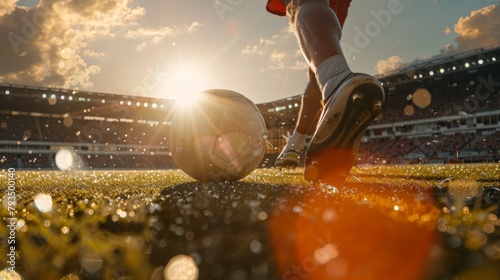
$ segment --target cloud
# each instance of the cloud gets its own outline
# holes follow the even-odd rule
[[[191,33],[195,32],[196,31],[201,27],[204,25],[198,22],[194,21],[187,29],[188,32]]]
[[[299,48],[298,51],[297,49],[294,55],[294,57],[304,57],[302,52]]]
[[[280,70],[285,69],[285,65],[284,62],[279,62],[276,64],[271,65],[267,68],[270,70]]]
[[[472,11],[469,16],[460,18],[454,26],[454,31],[457,35],[455,41],[456,45],[453,51],[464,51],[479,47],[480,46],[486,46],[498,43],[500,40],[500,28],[498,28],[498,20],[500,17],[500,9],[497,5],[493,4],[480,9]]]
[[[31,8],[16,6],[16,0],[0,0],[0,59],[2,63],[0,67],[0,81],[15,84],[42,85],[47,87],[80,88],[93,88],[92,78],[101,72],[101,67],[90,62],[94,58],[103,57],[104,53],[93,50],[92,44],[99,40],[113,39],[115,44],[120,44],[121,40],[138,40],[136,50],[142,50],[150,44],[158,44],[166,37],[194,33],[204,25],[195,21],[183,27],[168,27],[162,26],[154,28],[138,27],[138,21],[147,13],[143,7],[131,4],[132,0],[41,0],[36,7]]]
[[[185,28],[180,28],[176,26],[172,27],[147,28],[140,27],[135,29],[131,29],[126,32],[124,36],[127,38],[134,39],[138,38],[142,39],[149,38],[153,38],[153,40],[158,41],[165,37],[178,35],[184,33],[194,33],[203,25],[195,21]]]
[[[83,54],[84,56],[91,57],[100,57],[104,56],[104,53],[100,52],[98,52],[88,49],[86,49]]]
[[[279,50],[275,50],[271,53],[270,57],[272,61],[282,61],[285,57],[286,59],[287,55],[285,51]]]
[[[242,51],[241,53],[244,54],[257,54],[262,55],[264,52],[256,45],[252,45],[254,46],[247,45]]]
[[[500,10],[497,5],[493,4],[471,12],[469,16],[459,18],[453,27],[453,31],[448,27],[443,28],[446,35],[457,34],[453,44],[448,44],[439,51],[439,53],[429,59],[452,54],[478,48],[491,46],[500,42],[500,28],[498,28],[498,18],[500,18]],[[398,56],[393,56],[385,60],[380,60],[375,67],[379,74],[390,72],[404,67],[422,62],[425,58],[418,58],[411,62],[406,62]]]
[[[255,45],[246,45],[244,49],[240,52],[243,54],[256,54],[261,55],[265,53],[268,49],[268,46],[276,44],[276,39],[279,38],[279,35],[274,35],[270,38],[261,38],[259,39],[259,43]]]
[[[259,44],[260,45],[264,46],[273,45],[275,44],[275,41],[273,39],[280,38],[276,36],[278,35],[274,35],[273,34],[272,39],[268,39],[261,38]]]
[[[289,68],[289,69],[294,70],[304,70],[309,68],[309,65],[304,61],[306,60],[299,60],[295,61],[295,64],[291,65]]]
[[[449,35],[453,32],[452,31],[448,26],[446,26],[443,31],[447,36],[451,36]]]
[[[203,25],[195,21],[189,25],[182,28],[176,27],[178,26],[170,27],[146,28],[141,27],[134,29],[130,29],[125,33],[124,37],[128,39],[137,39],[142,41],[136,46],[136,50],[140,51],[144,50],[148,43],[158,44],[158,43],[162,42],[165,37],[170,37],[175,36],[186,33],[194,33]]]
[[[380,60],[377,62],[376,69],[379,74],[386,73],[399,69],[407,65],[408,65],[401,57],[397,56],[391,56],[391,57],[385,60]]]
[[[303,57],[302,52],[297,47],[297,43],[293,31],[290,27],[280,29],[280,34],[275,34],[267,38],[259,38],[258,44],[252,45],[246,45],[244,49],[240,52],[244,55],[261,55],[265,57],[269,57],[269,66],[261,71],[279,71],[284,69],[295,70],[303,70],[309,67],[305,61],[306,60],[296,60],[300,57]]]
[[[140,51],[144,50],[149,43],[157,44],[161,42],[165,37],[169,36],[173,36],[180,33],[180,31],[169,27],[151,28],[143,28],[141,27],[133,30],[129,30],[125,33],[124,37],[130,39],[137,39],[141,41],[136,47],[136,50]]]
[[[179,31],[169,27],[155,28],[145,28],[141,27],[134,30],[129,30],[124,34],[125,38],[130,38],[132,39],[141,38],[141,39],[150,37],[155,38],[162,38],[170,35],[174,35],[178,33]]]
[[[94,86],[90,78],[100,72],[101,68],[97,65],[88,64],[84,57],[92,57],[98,53],[88,51],[89,44],[99,38],[116,37],[115,28],[136,25],[136,20],[145,13],[142,7],[129,7],[129,0],[68,0],[62,1],[46,0],[41,2],[34,8],[16,7],[8,9],[0,18],[0,60],[3,64],[0,68],[0,81],[12,83],[42,85],[49,87],[80,88],[89,88]]]
[[[0,17],[6,14],[8,14],[12,12],[15,9],[17,0],[0,0]]]

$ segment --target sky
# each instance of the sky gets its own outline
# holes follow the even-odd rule
[[[294,36],[289,27],[287,18],[269,14],[265,9],[266,0],[18,0],[0,0],[0,83],[7,83],[108,93],[166,98],[182,98],[202,89],[223,88],[240,92],[256,103],[263,103],[301,94],[305,88],[307,65],[300,52]],[[500,45],[500,0],[353,0],[344,26],[341,44],[352,71],[376,75],[386,73],[435,56]]]

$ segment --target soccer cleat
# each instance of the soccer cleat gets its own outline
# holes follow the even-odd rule
[[[369,75],[354,73],[346,77],[326,102],[315,132],[306,153],[304,175],[305,179],[309,181],[316,181],[324,179],[344,177],[351,169],[355,161],[355,156],[364,132],[381,111],[385,96],[383,88],[378,80]]]
[[[294,168],[298,167],[300,163],[300,159],[302,152],[303,151],[298,151],[291,149],[289,150],[283,150],[279,156],[277,158],[275,162],[275,167],[284,168]]]
[[[301,156],[303,151],[302,145],[295,147],[295,145],[290,143],[292,136],[289,131],[286,135],[282,135],[283,139],[284,137],[287,143],[281,152],[278,156],[275,162],[275,167],[284,168],[297,168],[300,163]],[[299,147],[301,149],[295,149]]]

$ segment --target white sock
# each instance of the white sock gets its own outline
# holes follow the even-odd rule
[[[299,151],[303,149],[305,143],[306,137],[306,135],[300,133],[295,130],[293,134],[290,137],[287,142],[287,149],[293,149],[297,151]]]
[[[337,54],[326,59],[320,64],[316,72],[316,77],[322,93],[324,100],[328,99],[333,92],[334,88],[348,75],[352,73],[349,67],[345,58],[342,54]]]

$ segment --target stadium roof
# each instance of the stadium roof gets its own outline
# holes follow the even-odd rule
[[[98,117],[108,118],[163,121],[167,119],[175,100],[84,91],[55,88],[37,87],[24,85],[0,84],[0,112],[23,112],[43,114],[54,116],[62,115]],[[498,66],[500,55],[500,46],[489,49],[478,49],[446,56],[438,57],[378,76],[388,94],[392,94],[402,86],[424,86],[429,82],[440,79],[446,76],[452,75],[458,79],[467,79],[468,75],[481,71],[492,72],[498,72]],[[267,103],[258,104],[264,114],[297,114],[301,96],[297,95],[288,98]]]
[[[408,83],[421,82],[426,79],[438,79],[442,76],[451,74],[455,75],[466,74],[477,72],[479,68],[492,67],[498,67],[498,63],[500,58],[500,46],[496,46],[487,50],[483,48],[471,50],[466,52],[453,54],[445,56],[440,56],[399,69],[391,72],[378,75],[377,77],[384,85],[384,87],[389,87],[401,84]]]
[[[101,93],[62,89],[26,86],[7,84],[0,84],[0,111],[9,112],[25,112],[53,116],[63,115],[101,117],[108,118],[156,120],[160,121],[165,119],[173,104],[173,100]]]

